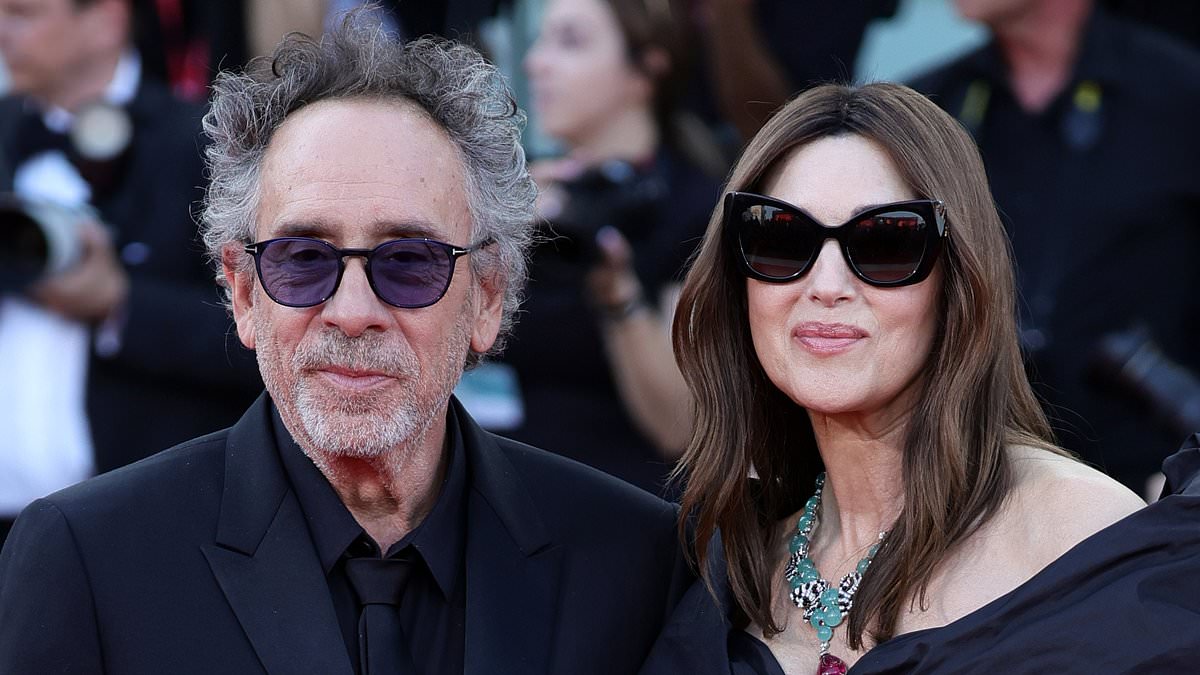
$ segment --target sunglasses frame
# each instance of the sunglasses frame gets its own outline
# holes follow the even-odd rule
[[[826,226],[798,207],[787,202],[756,193],[732,191],[725,195],[723,207],[723,225],[739,269],[746,277],[769,283],[788,283],[801,277],[810,271],[826,241],[831,238],[837,241],[847,266],[857,278],[869,285],[884,288],[893,288],[919,283],[929,276],[949,235],[949,225],[946,220],[944,203],[938,200],[924,199],[900,201],[876,206],[855,214],[843,224],[836,226]],[[872,279],[863,273],[848,253],[846,242],[856,224],[865,218],[905,209],[936,225],[927,229],[927,240],[922,255],[912,273],[901,279],[893,281],[881,281]],[[823,235],[811,258],[796,272],[785,277],[766,275],[754,269],[746,258],[743,247],[741,234],[745,226],[735,215],[754,205],[767,206],[782,209],[823,230]]]
[[[243,250],[253,256],[259,281],[265,293],[276,303],[287,307],[298,308],[306,308],[318,306],[332,298],[339,288],[346,268],[345,257],[361,257],[365,259],[364,271],[370,286],[377,298],[391,306],[404,309],[416,309],[432,306],[442,299],[452,283],[457,259],[493,243],[492,238],[486,238],[468,246],[459,246],[427,238],[399,238],[383,242],[373,248],[339,248],[324,240],[312,237],[289,236],[269,239],[246,245]],[[338,268],[336,280],[330,292],[318,301],[312,303],[302,304],[283,302],[272,293],[263,280],[261,262],[262,254],[270,244],[283,241],[300,241],[318,244],[327,248],[337,255]],[[376,284],[371,268],[372,256],[382,248],[399,242],[418,242],[440,248],[447,254],[449,263],[445,286],[431,302],[416,304],[396,304],[384,298]]]

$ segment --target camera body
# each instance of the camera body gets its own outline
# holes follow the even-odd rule
[[[56,275],[72,267],[82,257],[83,249],[79,236],[80,225],[84,222],[97,219],[98,215],[91,207],[67,205],[48,200],[25,198],[12,193],[0,194],[0,292],[19,292],[40,279]]]
[[[545,232],[542,244],[567,261],[591,266],[600,260],[600,251],[595,239],[597,231],[606,226],[615,227],[629,238],[629,229],[639,223],[652,227],[658,205],[667,193],[666,184],[656,172],[640,170],[627,161],[611,160],[586,170],[573,180],[562,184],[566,197],[561,211],[553,217],[549,230]]]

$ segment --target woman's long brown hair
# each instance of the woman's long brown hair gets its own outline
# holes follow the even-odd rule
[[[1008,241],[991,197],[978,149],[960,125],[923,96],[901,85],[879,83],[856,87],[826,85],[807,91],[782,108],[749,144],[730,176],[728,190],[759,190],[792,150],[823,137],[855,133],[885,149],[906,182],[920,197],[943,200],[951,233],[939,264],[943,271],[935,338],[924,368],[922,390],[909,419],[903,451],[903,508],[859,588],[847,630],[850,647],[860,649],[867,633],[877,643],[894,636],[897,619],[914,602],[924,605],[925,589],[941,561],[1000,508],[1013,482],[1004,447],[1020,443],[1055,450],[1051,430],[1024,373],[1016,329],[1014,277]],[[755,622],[769,638],[783,629],[771,610],[773,595],[785,587],[774,574],[780,519],[797,510],[810,491],[821,464],[808,415],[771,383],[755,355],[747,320],[746,281],[735,269],[718,205],[685,283],[672,328],[675,353],[696,405],[694,434],[675,476],[687,483],[682,499],[681,536],[693,536],[692,550],[706,583],[713,586],[706,551],[719,530],[740,623]]]

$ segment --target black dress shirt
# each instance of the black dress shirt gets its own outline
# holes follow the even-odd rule
[[[407,551],[416,562],[399,611],[407,643],[419,674],[462,673],[465,638],[465,488],[467,481],[465,451],[455,417],[448,414],[445,447],[446,471],[435,505],[420,525],[386,551],[389,558]],[[284,426],[276,408],[272,407],[275,435],[283,465],[300,504],[328,583],[330,595],[355,672],[361,674],[357,630],[360,606],[344,570],[347,557],[381,556],[378,547],[353,517],[324,476],[301,449]]]

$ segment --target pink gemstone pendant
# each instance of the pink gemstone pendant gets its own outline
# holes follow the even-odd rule
[[[828,652],[820,656],[818,667],[816,675],[846,675],[848,668],[844,661]]]

